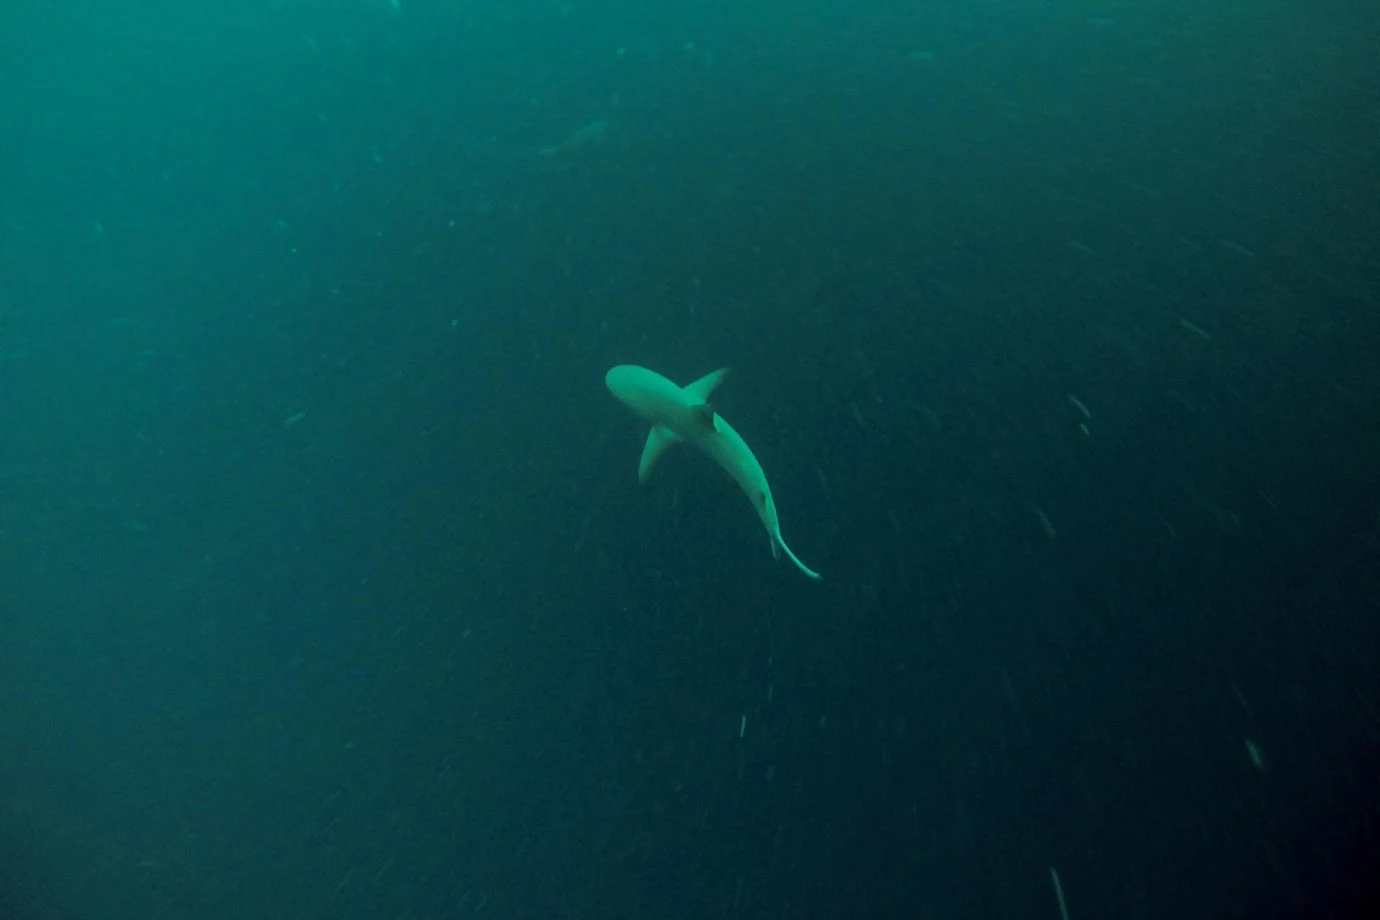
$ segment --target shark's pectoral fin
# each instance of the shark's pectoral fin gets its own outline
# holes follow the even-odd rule
[[[706,403],[712,393],[730,373],[730,368],[721,368],[685,386],[683,390],[688,400],[692,403]]]
[[[730,373],[729,368],[721,368],[697,380],[683,388],[685,396],[692,406],[694,423],[702,428],[705,433],[712,433],[716,431],[715,414],[712,406],[709,402],[709,397]]]
[[[680,438],[668,428],[660,425],[651,427],[640,461],[638,475],[639,483],[645,483],[649,478],[657,462],[663,453],[669,448],[680,442]]]

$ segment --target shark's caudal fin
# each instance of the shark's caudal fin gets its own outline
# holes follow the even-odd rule
[[[807,566],[791,551],[782,538],[778,529],[775,536],[774,547],[779,546],[786,554],[799,570],[812,579],[817,580],[822,580],[822,576],[812,570]]]

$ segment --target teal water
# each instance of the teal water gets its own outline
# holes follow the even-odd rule
[[[1380,10],[1345,2],[707,2],[256,0],[237,4],[10,0],[0,23],[0,920],[1060,917],[1087,919],[1362,916],[1380,829],[1380,634],[1380,196]],[[704,458],[679,449],[639,488],[643,426],[603,388],[606,369],[642,363],[684,384],[722,365],[735,369],[714,400],[765,466],[788,543],[824,580],[777,561],[745,496]]]

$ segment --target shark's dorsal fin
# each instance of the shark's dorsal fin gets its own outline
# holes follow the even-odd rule
[[[638,475],[639,483],[645,483],[649,478],[660,456],[669,448],[680,442],[680,438],[667,427],[660,425],[654,425],[650,431],[640,461]]]
[[[730,373],[730,369],[726,367],[710,373],[686,386],[682,389],[689,403],[694,404],[706,403],[713,392]]]
[[[707,434],[711,434],[717,430],[715,424],[715,413],[713,407],[706,402],[692,407],[692,415],[695,424]]]

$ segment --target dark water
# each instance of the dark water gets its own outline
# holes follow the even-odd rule
[[[1347,2],[535,2],[10,2],[0,23],[0,920],[215,918],[1058,918],[1054,869],[1071,919],[1359,916],[1380,827],[1380,206],[1380,11]],[[736,372],[715,398],[768,470],[788,543],[824,582],[774,562],[749,504],[708,461],[682,449],[637,487],[643,427],[603,389],[604,370],[631,361],[686,382],[724,364]]]

